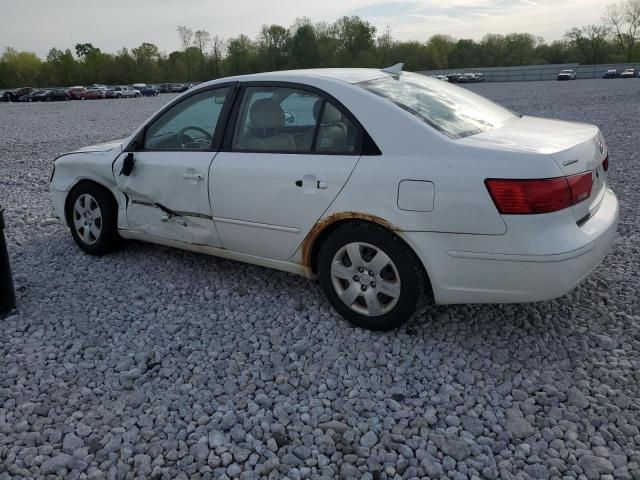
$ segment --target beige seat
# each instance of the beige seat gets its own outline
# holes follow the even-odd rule
[[[278,102],[270,98],[256,100],[252,105],[249,112],[249,121],[245,132],[242,136],[239,147],[246,150],[283,151],[294,151],[296,148],[293,135],[279,131],[285,124],[285,117],[283,109]]]
[[[316,151],[339,152],[344,152],[347,148],[347,128],[343,121],[342,113],[330,103],[326,102],[318,134],[316,145]]]
[[[316,143],[316,151],[323,152],[343,152],[347,150],[347,143],[348,133],[347,128],[343,121],[342,113],[335,107],[331,104],[326,102],[318,133],[318,137]],[[313,110],[313,114],[316,121],[318,120],[319,112],[323,100],[317,100],[314,105]],[[312,142],[314,130],[312,130],[306,135],[305,144],[310,149]]]

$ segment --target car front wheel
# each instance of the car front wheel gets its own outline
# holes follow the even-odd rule
[[[355,223],[339,227],[322,245],[318,259],[318,268],[319,280],[325,294],[336,311],[345,318],[360,327],[372,330],[389,330],[400,326],[413,316],[424,290],[423,272],[415,255],[403,241],[392,233],[376,225],[365,223]]]
[[[94,255],[100,255],[111,252],[117,248],[120,239],[117,229],[117,203],[111,194],[104,188],[91,183],[82,183],[73,189],[67,203],[67,218],[73,238],[79,247],[87,253]]]

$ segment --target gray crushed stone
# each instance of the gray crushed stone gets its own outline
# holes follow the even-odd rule
[[[20,309],[0,323],[0,480],[23,478],[112,479],[146,478],[391,479],[428,478],[471,479],[640,479],[640,307],[639,169],[640,80],[588,81],[472,85],[468,87],[523,113],[596,123],[602,128],[611,151],[610,183],[621,199],[620,232],[607,259],[584,284],[558,300],[528,305],[436,307],[417,322],[390,333],[379,334],[353,328],[334,314],[315,283],[284,273],[172,249],[132,242],[117,253],[96,259],[81,253],[52,213],[47,191],[52,158],[64,151],[124,136],[170,97],[40,104],[0,104],[0,201],[6,208],[7,233]]]

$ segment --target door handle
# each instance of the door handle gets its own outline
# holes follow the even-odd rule
[[[328,187],[328,183],[323,181],[319,181],[317,180],[315,181],[316,185],[315,185],[317,189],[327,189]],[[302,187],[304,186],[304,182],[301,178],[300,180],[295,181],[295,185],[298,187]]]
[[[182,176],[183,179],[188,180],[193,180],[200,181],[204,179],[204,177],[202,174],[196,173],[183,173]]]

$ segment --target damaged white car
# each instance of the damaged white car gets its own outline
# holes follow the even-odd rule
[[[439,304],[524,302],[539,301],[563,295],[585,278],[603,259],[614,238],[618,216],[618,201],[607,185],[608,151],[598,127],[518,115],[460,87],[412,73],[403,73],[397,65],[389,69],[324,69],[266,73],[215,80],[199,85],[169,103],[124,141],[90,147],[58,157],[51,180],[52,201],[80,248],[90,254],[105,254],[118,246],[120,239],[136,239],[238,260],[316,278],[336,311],[356,324],[369,329],[393,329],[412,316],[422,295]]]

